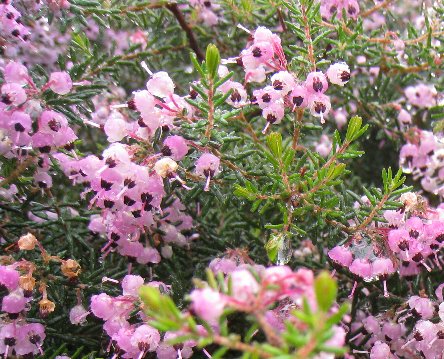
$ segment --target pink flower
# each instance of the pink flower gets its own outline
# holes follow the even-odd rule
[[[123,295],[127,295],[131,296],[138,297],[138,291],[140,287],[144,284],[144,280],[141,276],[137,275],[126,275],[122,281],[122,283]]]
[[[331,108],[331,105],[329,97],[325,95],[321,94],[316,94],[311,96],[310,96],[308,100],[309,102],[310,113],[314,116],[316,117],[320,117],[322,125],[325,121],[324,116],[326,116],[329,112]]]
[[[230,90],[232,90],[232,91],[231,95],[227,98],[227,103],[234,107],[238,108],[244,106],[247,102],[248,95],[244,87],[241,83],[229,80],[222,85],[220,86],[218,90],[225,94],[226,93]]]
[[[140,351],[147,352],[147,351],[152,352],[156,350],[159,344],[161,339],[160,334],[157,330],[148,325],[144,324],[136,328],[136,329],[131,337],[130,341],[132,345],[140,350]]]
[[[401,109],[398,114],[397,118],[399,123],[401,127],[402,126],[408,125],[412,123],[412,118],[409,112],[404,109]]]
[[[305,84],[306,89],[311,93],[324,93],[328,88],[328,84],[326,76],[322,72],[318,71],[319,72],[313,72],[309,73],[306,79]]]
[[[249,304],[253,299],[256,294],[259,290],[259,284],[253,276],[250,271],[245,269],[241,269],[235,271],[231,273],[232,289],[232,296],[239,302],[243,304]]]
[[[60,95],[64,95],[69,93],[71,91],[73,84],[70,75],[66,72],[53,72],[50,76],[48,84],[51,90],[56,93]]]
[[[331,65],[328,69],[326,75],[327,73],[328,80],[333,84],[339,85],[340,86],[344,86],[350,79],[350,71],[349,66],[345,63],[336,63]]]
[[[408,231],[404,229],[394,229],[389,232],[388,237],[388,242],[390,249],[396,253],[400,252],[401,251],[405,251],[409,249],[411,240]]]
[[[37,171],[34,175],[34,181],[39,187],[43,189],[50,188],[52,187],[52,178],[47,172],[41,171]]]
[[[2,304],[2,311],[9,313],[19,313],[25,309],[26,302],[26,298],[24,297],[22,289],[18,289],[9,293],[7,296],[3,297]]]
[[[219,318],[223,312],[226,302],[220,293],[210,288],[205,288],[203,289],[196,289],[190,294],[190,298],[192,302],[192,307],[194,312],[202,318],[210,323],[216,323]]]
[[[137,257],[137,263],[143,264],[152,263],[156,264],[160,262],[161,258],[159,253],[157,249],[150,247],[144,247]]]
[[[7,288],[7,289],[11,291],[17,288],[19,283],[19,279],[20,275],[19,274],[16,270],[11,267],[5,266],[0,266],[0,287],[3,286]]]
[[[165,139],[163,147],[161,151],[164,156],[170,156],[173,160],[178,161],[182,160],[185,157],[189,150],[187,142],[182,136],[174,135],[175,136],[170,136]]]
[[[22,86],[16,83],[5,83],[1,88],[1,100],[4,104],[9,105],[18,106],[26,102],[27,98],[26,92],[22,87]]]
[[[405,95],[410,103],[415,106],[422,108],[427,108],[431,107],[436,104],[436,100],[437,92],[434,86],[422,84],[419,84],[415,86],[410,86],[405,89]]]
[[[275,90],[276,89],[272,86],[267,86],[262,89],[255,90],[253,93],[254,99],[254,101],[258,104],[261,109],[264,109],[270,106],[274,103],[282,99],[283,95],[281,91]]]
[[[79,304],[70,309],[69,316],[71,324],[76,325],[81,325],[85,323],[86,322],[86,318],[89,313],[83,306],[84,305]]]
[[[107,136],[107,140],[110,142],[116,142],[120,141],[129,134],[130,126],[126,120],[117,112],[113,112],[106,122],[104,126],[104,130]]]
[[[156,73],[152,75],[151,79],[147,83],[147,88],[149,92],[153,95],[158,97],[165,98],[171,96],[174,92],[175,85],[167,73],[163,71]]]
[[[23,65],[17,62],[9,62],[5,67],[3,73],[4,71],[4,77],[6,82],[10,83],[14,83],[18,84],[22,86],[26,85],[28,82],[29,77],[27,68]]]
[[[389,345],[380,341],[377,341],[373,346],[370,353],[370,359],[389,359],[394,358],[393,354],[391,352]]]
[[[285,113],[284,106],[282,101],[278,101],[273,103],[269,106],[263,109],[262,114],[262,115],[267,121],[267,123],[262,132],[264,135],[270,125],[271,124],[277,124],[281,122],[284,117]]]
[[[323,157],[327,157],[331,151],[332,149],[332,142],[328,136],[324,134],[323,134],[320,139],[318,143],[316,143],[316,147],[315,148],[318,153]]]
[[[184,359],[188,359],[192,356],[193,352],[192,348],[195,346],[195,343],[191,341],[184,342],[180,349],[176,349],[174,346],[169,344],[168,341],[172,340],[178,336],[183,335],[183,333],[177,332],[166,332],[163,340],[157,348],[156,351],[157,359],[177,359],[179,351],[181,357]]]
[[[94,315],[104,320],[108,320],[114,315],[113,304],[113,300],[110,296],[105,293],[102,293],[98,295],[93,295],[91,298],[91,310]]]
[[[290,99],[293,106],[293,111],[297,108],[303,108],[307,107],[308,103],[308,96],[309,98],[308,92],[305,86],[298,85],[293,88],[293,89],[290,95]]]
[[[274,89],[278,91],[282,91],[284,95],[289,93],[296,85],[296,83],[295,79],[292,74],[291,74],[287,71],[280,71],[276,73],[271,77],[271,82]]]
[[[372,274],[372,268],[370,263],[365,259],[358,259],[360,258],[353,260],[349,268],[350,272],[362,278],[371,278]]]
[[[333,248],[328,252],[328,256],[336,263],[341,265],[342,266],[346,267],[350,266],[353,260],[353,256],[349,249],[347,247],[341,246],[337,246]]]
[[[197,175],[202,176],[207,178],[206,184],[204,188],[205,192],[209,190],[210,179],[217,175],[219,173],[220,159],[216,156],[212,154],[208,153],[204,153],[196,162],[196,166],[195,171]]]

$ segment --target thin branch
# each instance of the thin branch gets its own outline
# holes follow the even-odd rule
[[[365,11],[360,14],[361,17],[367,17],[380,10],[390,5],[395,0],[386,0]]]
[[[228,338],[217,335],[216,335],[212,337],[212,338],[214,342],[225,347],[239,351],[244,352],[248,352],[257,355],[261,358],[272,358],[272,355],[266,352],[265,352],[254,346],[238,341],[231,340]]]
[[[208,93],[208,104],[209,108],[208,113],[208,124],[205,132],[205,136],[209,139],[211,138],[211,132],[214,126],[214,111],[215,111],[213,98],[214,96],[214,91],[213,80],[211,79],[209,80]]]
[[[386,202],[389,198],[391,194],[391,190],[390,192],[385,194],[378,204],[374,207],[366,219],[359,225],[352,230],[355,231],[359,231],[363,229],[369,225],[372,221],[373,219],[383,207]]]
[[[308,43],[307,46],[308,54],[308,58],[310,62],[312,65],[312,71],[316,71],[316,62],[315,58],[313,45],[310,30],[310,28],[306,11],[305,7],[301,5],[302,19],[303,22],[305,35]]]
[[[7,178],[3,179],[0,183],[0,187],[5,187],[5,186],[10,184],[17,178],[25,171],[27,170],[28,166],[32,164],[34,162],[35,158],[31,156],[26,159],[26,160],[19,164],[16,168]]]
[[[200,61],[204,61],[204,55],[199,46],[194,33],[189,25],[186,21],[184,17],[177,4],[170,4],[165,7],[173,13],[181,27],[185,31],[191,48],[195,53],[197,57]]]
[[[298,109],[296,113],[296,117],[294,123],[294,128],[292,144],[292,149],[296,151],[298,148],[298,144],[300,135],[300,131],[302,124],[303,110],[299,109]]]

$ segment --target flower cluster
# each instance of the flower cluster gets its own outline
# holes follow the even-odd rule
[[[242,64],[246,73],[245,78],[246,82],[265,82],[267,73],[274,72],[270,79],[271,84],[263,88],[253,91],[251,102],[261,108],[263,117],[267,120],[263,133],[265,133],[271,124],[279,124],[284,117],[286,107],[293,112],[300,109],[308,108],[313,116],[320,118],[321,123],[325,122],[324,118],[330,112],[331,106],[329,97],[325,94],[330,83],[335,85],[344,86],[350,79],[350,69],[346,63],[333,63],[324,74],[322,71],[314,71],[309,73],[304,81],[299,80],[291,73],[287,71],[287,61],[283,52],[280,38],[267,29],[260,27],[251,35],[253,40],[236,61]],[[233,90],[228,101],[238,106],[246,104],[246,93],[242,85],[238,83],[227,83],[225,87]]]
[[[30,32],[28,28],[22,23],[21,14],[12,4],[9,4],[9,1],[4,1],[0,6],[0,37],[8,41],[16,42],[21,41],[25,42],[29,40]]]
[[[369,354],[371,359],[389,358],[393,359],[402,357],[410,359],[420,355],[427,359],[439,358],[444,349],[444,305],[440,285],[436,292],[438,300],[434,300],[428,297],[412,295],[392,316],[374,316],[361,311],[357,315],[358,320],[351,324],[351,331],[355,334],[351,340],[357,346],[363,346],[369,349]],[[361,350],[355,350],[356,353],[368,353]]]
[[[276,302],[285,301],[287,305],[297,307],[301,302],[301,295],[307,299],[312,309],[316,310],[316,300],[313,288],[314,277],[312,272],[303,269],[293,272],[289,267],[283,266],[263,268],[257,267],[260,281],[253,275],[248,265],[240,265],[228,274],[231,281],[231,293],[228,295],[211,288],[196,289],[190,294],[192,311],[209,323],[216,323],[226,307],[247,313],[266,310]],[[272,327],[278,331],[284,329],[284,318],[280,317],[281,309],[277,304],[277,309],[266,311],[265,315]]]
[[[64,278],[73,283],[77,282],[81,269],[79,263],[72,259],[63,259],[57,256],[51,256],[44,248],[38,239],[31,232],[21,236],[18,241],[12,247],[23,254],[31,253],[37,248],[40,253],[37,260],[31,261],[23,258],[19,261],[14,261],[12,257],[2,256],[0,260],[0,294],[2,318],[0,332],[0,352],[5,358],[19,356],[27,357],[36,354],[43,354],[42,346],[45,339],[45,329],[44,324],[28,322],[27,315],[34,307],[38,308],[39,318],[45,319],[55,311],[56,304],[48,298],[48,279],[41,271],[43,261],[44,266],[54,265]],[[81,304],[81,298],[78,294],[78,305],[71,310],[70,316],[72,324],[80,324],[88,314]]]
[[[207,271],[209,282],[198,281],[198,287],[189,294],[190,307],[180,313],[177,308],[167,308],[162,306],[169,302],[169,298],[150,288],[140,288],[141,297],[147,306],[147,314],[153,316],[154,323],[162,323],[170,313],[175,313],[175,320],[181,324],[173,330],[176,335],[184,335],[182,342],[211,340],[216,344],[224,343],[226,333],[223,329],[227,313],[235,313],[247,315],[257,322],[256,330],[251,334],[253,338],[260,329],[274,345],[282,345],[285,339],[297,334],[297,330],[290,333],[288,328],[295,328],[308,337],[307,317],[315,313],[326,318],[339,310],[330,300],[324,302],[320,297],[321,293],[314,288],[326,284],[324,295],[328,297],[335,284],[328,274],[324,273],[315,278],[312,271],[305,269],[293,270],[286,266],[266,267],[241,263],[247,259],[243,250],[236,250],[225,257],[213,262],[209,265],[220,274]],[[319,349],[310,348],[304,349],[328,356],[328,351],[340,351],[345,342],[346,331],[331,317],[326,329],[321,321],[313,326],[319,326],[319,333],[331,329],[331,334],[324,338],[318,337],[312,340],[323,342]],[[289,348],[303,346],[307,340],[294,338],[288,342]],[[304,310],[306,318],[293,313]],[[234,348],[238,338],[231,338]],[[254,344],[260,354],[260,343]],[[224,276],[220,270],[230,272]],[[203,322],[203,327],[195,323]],[[216,285],[216,275],[219,280]],[[326,353],[321,349],[326,347]],[[235,258],[241,261],[236,263]],[[208,357],[209,352],[204,351]]]
[[[444,192],[442,187],[444,176],[444,145],[433,132],[412,128],[406,134],[408,143],[402,146],[400,153],[399,165],[403,169],[404,173],[412,174],[414,180],[420,180],[421,185],[424,190],[431,193],[442,196]]]
[[[0,266],[0,296],[2,299],[1,311],[8,316],[0,328],[0,353],[5,359],[9,356],[35,354],[42,352],[42,344],[45,337],[45,330],[43,324],[33,323],[27,323],[25,318],[20,315],[24,312],[29,303],[32,299],[32,289],[29,290],[29,282],[26,277],[21,277],[19,272],[16,269],[16,265],[10,265],[8,266]],[[23,290],[24,286],[28,290]]]
[[[218,24],[220,20],[220,9],[221,7],[216,0],[189,0],[188,2],[189,6],[193,8],[197,13],[200,20],[205,25],[210,27]]]
[[[178,353],[185,359],[189,358],[193,352],[192,348],[195,344],[188,342],[179,348],[169,344],[169,341],[175,338],[178,335],[174,333],[166,333],[162,338],[158,330],[144,323],[148,319],[140,309],[138,291],[141,286],[144,285],[144,280],[141,276],[135,275],[126,275],[121,282],[122,294],[114,297],[104,293],[91,296],[91,312],[97,317],[105,321],[103,328],[105,332],[110,338],[110,342],[108,346],[108,352],[113,352],[116,357],[131,359],[139,359],[144,357],[150,353],[156,353],[158,359],[173,359],[177,357]],[[163,292],[170,292],[170,287],[160,282],[148,282],[149,286],[157,288]],[[106,281],[111,279],[103,278]],[[136,325],[133,321],[137,321]]]
[[[44,110],[40,101],[41,94],[45,91],[50,90],[59,95],[64,95],[70,92],[73,86],[70,76],[65,72],[53,72],[46,84],[39,89],[34,83],[25,66],[16,62],[9,62],[3,69],[3,74],[5,81],[1,87],[0,92],[1,99],[0,108],[1,154],[8,158],[16,158],[22,160],[29,156],[36,161],[38,165],[34,177],[34,184],[43,189],[52,187],[52,179],[49,173],[50,165],[49,155],[62,148],[71,150],[74,142],[77,137],[64,115],[49,109]]]
[[[401,196],[405,206],[398,210],[386,210],[384,215],[389,227],[375,227],[367,232],[354,235],[346,244],[337,246],[332,249],[327,253],[335,268],[346,267],[356,278],[351,295],[353,295],[357,285],[358,278],[367,282],[382,279],[384,286],[384,296],[389,297],[386,284],[388,277],[396,272],[405,277],[410,277],[418,275],[423,267],[430,272],[433,267],[442,269],[442,250],[444,239],[444,222],[439,211],[426,208],[414,193],[406,193]]]
[[[444,303],[440,275],[444,265],[444,203],[444,146],[438,131],[444,127],[442,93],[442,5],[438,2],[411,0],[407,6],[396,6],[393,1],[319,0],[268,2],[201,0],[170,2],[55,0],[0,0],[0,355],[5,358],[58,357],[86,357],[185,359],[194,357],[297,358],[332,359],[336,357],[383,359],[440,359],[444,350]],[[404,141],[399,158],[400,171],[382,170],[383,186],[371,175],[394,163],[383,151]],[[402,171],[419,181],[423,191],[405,187]],[[370,161],[365,162],[359,141],[368,149]],[[254,31],[235,24],[242,18]],[[330,264],[339,274],[322,271]],[[193,290],[186,291],[193,277]],[[433,121],[434,133],[427,127]]]
[[[161,254],[168,259],[172,253],[171,244],[186,246],[195,236],[186,236],[182,232],[191,231],[193,227],[192,218],[184,212],[185,207],[177,197],[167,207],[162,205],[167,195],[165,188],[166,183],[176,184],[188,190],[185,180],[179,176],[179,171],[183,171],[178,162],[184,160],[194,143],[172,132],[179,130],[173,121],[178,117],[190,118],[194,109],[181,97],[173,93],[175,85],[166,72],[159,72],[151,75],[147,83],[147,90],[136,91],[126,105],[114,105],[113,110],[98,114],[97,120],[103,124],[104,131],[110,144],[101,157],[90,155],[83,158],[74,158],[62,153],[54,154],[65,173],[75,184],[82,183],[91,186],[83,193],[94,192],[89,205],[102,209],[101,215],[93,217],[89,227],[92,231],[106,235],[108,242],[102,249],[104,256],[115,250],[141,264],[160,262],[160,255],[156,247],[161,238],[163,242]],[[220,159],[213,154],[204,152],[195,160],[195,173],[187,175],[196,180],[205,179],[204,191],[209,191],[210,182],[220,171]],[[146,146],[152,139],[157,130],[167,134],[157,152],[146,152]],[[126,108],[139,114],[139,119],[135,122],[115,109]],[[142,241],[145,233],[151,234],[156,241]],[[137,144],[125,144],[126,139],[137,141]]]
[[[341,18],[344,10],[348,18],[356,19],[359,15],[360,9],[359,2],[356,0],[321,0],[321,8],[320,8],[322,19],[330,20],[334,16]]]

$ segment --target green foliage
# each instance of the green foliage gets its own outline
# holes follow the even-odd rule
[[[217,48],[214,44],[210,44],[207,48],[206,53],[206,58],[205,62],[207,71],[209,76],[209,78],[214,79],[216,76],[220,61],[220,54]]]
[[[196,41],[195,47],[167,1],[110,0],[104,1],[70,0],[71,9],[56,16],[47,12],[49,20],[70,36],[67,52],[58,58],[58,68],[68,71],[77,84],[71,93],[61,96],[45,90],[42,98],[46,106],[66,115],[70,124],[81,127],[75,151],[77,155],[100,152],[106,144],[102,133],[83,125],[95,109],[93,98],[117,84],[129,93],[144,87],[148,77],[140,64],[144,60],[150,69],[168,71],[177,85],[177,93],[185,95],[190,87],[198,94],[196,98],[187,97],[186,101],[196,109],[195,120],[188,122],[179,116],[175,121],[184,137],[193,142],[198,150],[212,153],[221,158],[223,170],[215,179],[208,193],[202,191],[202,182],[189,180],[190,191],[180,191],[176,185],[167,185],[166,203],[177,195],[193,218],[200,236],[189,249],[174,247],[174,256],[154,267],[136,266],[134,272],[172,285],[173,299],[150,287],[143,287],[141,296],[148,314],[156,319],[153,325],[162,330],[173,330],[184,323],[195,329],[196,320],[179,313],[193,278],[207,277],[208,286],[230,294],[230,282],[205,270],[211,259],[242,247],[258,264],[274,263],[288,238],[295,249],[303,239],[311,239],[318,255],[289,261],[291,267],[303,266],[317,270],[326,268],[325,250],[374,224],[384,223],[383,210],[400,208],[399,195],[414,189],[396,168],[398,146],[403,141],[392,103],[397,101],[402,89],[426,77],[425,72],[440,91],[444,88],[441,65],[436,56],[440,49],[433,44],[444,41],[443,36],[433,31],[431,21],[426,15],[427,34],[424,38],[412,24],[405,24],[405,51],[402,60],[386,40],[376,42],[399,25],[391,15],[387,16],[387,25],[370,32],[365,31],[362,19],[352,21],[338,15],[328,22],[321,19],[318,1],[221,0],[224,19],[216,28],[199,24],[195,10],[182,10]],[[91,296],[101,291],[116,295],[120,292],[116,285],[101,282],[103,276],[120,279],[128,272],[127,262],[113,252],[101,263],[98,255],[107,238],[88,231],[89,218],[98,211],[88,209],[88,198],[79,198],[82,186],[73,186],[54,164],[50,171],[56,182],[51,191],[42,191],[33,185],[34,167],[27,168],[14,179],[21,197],[26,193],[28,197],[21,202],[0,202],[2,249],[6,256],[34,261],[41,270],[38,274],[48,282],[48,292],[57,304],[55,312],[47,319],[46,359],[70,351],[72,358],[103,357],[101,322],[90,315],[86,326],[78,328],[71,325],[66,314],[76,303],[76,289],[81,287],[85,306]],[[260,131],[264,120],[256,107],[250,105],[235,109],[225,103],[231,92],[222,93],[219,88],[229,80],[242,81],[244,73],[235,65],[222,79],[217,73],[222,59],[237,56],[247,43],[249,35],[235,27],[238,22],[253,30],[259,25],[274,29],[278,23],[284,29],[280,34],[290,69],[301,81],[312,70],[325,70],[330,63],[343,59],[352,69],[369,70],[376,65],[381,71],[371,79],[356,72],[346,87],[329,87],[328,94],[335,98],[334,108],[351,112],[355,107],[357,115],[350,118],[346,129],[340,130],[331,122],[320,127],[309,114],[288,113],[266,138]],[[341,356],[344,350],[325,346],[332,328],[348,310],[348,304],[342,304],[337,312],[326,315],[338,290],[337,284],[324,273],[316,279],[318,313],[307,304],[292,314],[311,327],[317,349]],[[77,260],[83,268],[78,283],[68,282],[54,263],[44,263],[39,255],[11,250],[17,239],[28,231],[36,235],[50,254]],[[257,323],[248,322],[242,339],[279,359],[292,358],[289,352],[306,344],[311,338],[287,323],[284,336],[287,346],[282,348],[254,342]],[[107,43],[104,34],[108,28],[117,31],[143,29],[147,34],[147,44],[130,45],[122,50],[117,43]],[[421,128],[433,124],[436,133],[443,133],[443,105],[437,105],[425,112],[419,111],[413,121]],[[322,131],[333,139],[332,150],[325,159],[312,149]],[[12,178],[19,165],[17,160],[1,157],[0,177]],[[30,72],[36,84],[46,84],[50,71],[36,65]],[[198,153],[193,147],[181,166],[186,174],[192,174]],[[101,27],[97,39],[92,41],[84,34],[92,21]],[[433,285],[419,276],[412,285],[433,294]],[[212,354],[213,358],[229,356],[233,353],[223,346]],[[158,152],[165,134],[159,132],[152,146]],[[226,313],[220,324],[221,331],[230,331],[224,319],[233,313]],[[371,294],[368,300],[374,306],[385,305]],[[35,310],[28,313],[31,321],[42,321]],[[200,346],[212,344],[212,337],[199,339]],[[436,4],[437,16],[444,16],[442,5]],[[356,62],[359,55],[367,56],[365,65]],[[244,353],[243,358],[258,358],[256,353]],[[250,96],[256,86],[250,84],[246,88]],[[42,221],[30,220],[29,214],[36,216]],[[386,147],[375,151],[383,141]],[[371,205],[361,199],[365,194]],[[148,234],[144,240],[154,242]]]
[[[337,294],[337,285],[334,279],[331,278],[331,274],[327,272],[321,272],[318,276],[315,281],[315,291],[318,304],[320,309],[324,311],[328,311],[333,304],[336,298]]]
[[[317,309],[312,308],[305,297],[302,308],[292,312],[293,320],[297,320],[307,326],[308,330],[299,330],[291,320],[287,321],[282,336],[283,342],[278,346],[266,342],[252,341],[252,336],[259,328],[267,332],[262,322],[254,321],[255,312],[251,313],[251,325],[244,336],[244,343],[242,337],[228,332],[227,322],[228,316],[236,312],[228,308],[219,320],[220,333],[214,332],[212,327],[202,319],[189,313],[182,315],[169,296],[165,294],[161,294],[157,288],[145,286],[140,289],[141,300],[144,304],[146,314],[151,318],[150,325],[163,331],[176,331],[181,330],[183,334],[168,342],[172,345],[189,340],[196,340],[201,348],[212,344],[217,345],[217,349],[212,356],[220,357],[229,351],[239,351],[242,347],[243,358],[298,358],[301,352],[309,350],[307,355],[313,355],[321,351],[341,355],[346,353],[346,348],[340,348],[327,345],[326,343],[334,334],[332,329],[333,325],[338,324],[342,318],[349,310],[348,304],[344,303],[335,313],[329,314],[336,298],[337,290],[336,281],[326,272],[321,272],[315,279],[314,289],[316,294]],[[208,285],[214,290],[231,295],[225,289],[224,278],[218,278],[219,284],[211,271],[207,272],[208,283],[198,283],[203,287]],[[206,334],[198,330],[197,324],[201,324],[206,330]]]

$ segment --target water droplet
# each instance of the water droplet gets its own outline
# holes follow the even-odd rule
[[[379,277],[378,276],[375,276],[371,277],[365,277],[363,278],[364,282],[372,282],[378,280]]]
[[[409,162],[410,161],[402,160],[400,164],[400,166],[402,169],[403,173],[407,174],[411,174],[412,172],[411,166]]]
[[[293,253],[292,247],[291,240],[287,235],[282,235],[277,254],[276,263],[278,265],[284,265],[288,263],[292,257]]]

